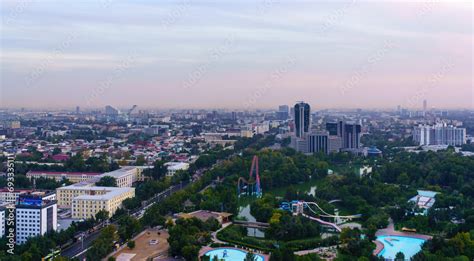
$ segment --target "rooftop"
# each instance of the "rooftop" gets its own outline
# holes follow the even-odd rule
[[[124,193],[136,190],[133,188],[125,187],[121,188],[115,187],[102,187],[98,186],[82,187],[72,185],[64,187],[58,188],[58,190],[77,189],[79,189],[83,191],[87,191],[90,195],[83,195],[75,197],[74,199],[87,200],[108,200],[113,198]],[[94,194],[98,192],[102,192],[105,194]]]
[[[58,171],[33,171],[31,170],[27,172],[27,176],[29,174],[37,174],[56,175],[64,175],[62,174],[69,175],[75,175],[80,176],[84,175],[97,176],[102,174],[103,173],[91,172],[76,172]]]

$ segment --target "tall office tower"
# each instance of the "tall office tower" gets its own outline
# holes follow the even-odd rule
[[[57,230],[57,205],[56,200],[48,199],[39,195],[20,195],[16,207],[16,240],[17,244],[22,244],[26,242],[28,238],[46,234],[48,232]],[[46,197],[51,198],[51,196]]]
[[[427,113],[425,112],[427,112],[427,105],[428,107],[427,102],[427,100],[424,100],[423,103],[423,112]]]
[[[346,123],[344,127],[344,133],[343,140],[344,148],[352,149],[356,149],[359,148],[360,144],[361,126],[360,124],[352,123]]]
[[[326,129],[331,136],[336,136],[340,138],[341,148],[346,149],[354,149],[359,148],[360,144],[361,126],[360,124],[350,123],[346,123],[343,121],[339,121],[337,122],[330,122],[326,123]]]
[[[108,105],[106,106],[105,107],[105,114],[109,116],[116,116],[121,112],[116,108],[112,106]]]
[[[276,114],[278,120],[287,120],[289,117],[289,106],[285,105],[280,105]]]
[[[76,106],[76,114],[79,114],[80,112],[80,106]]]
[[[296,137],[301,138],[303,138],[305,134],[309,132],[310,124],[310,105],[306,103],[302,102],[295,104],[294,108],[294,112],[295,130]]]
[[[327,123],[326,124],[326,129],[329,133],[329,135],[336,136],[341,136],[340,133],[339,122],[329,122]]]

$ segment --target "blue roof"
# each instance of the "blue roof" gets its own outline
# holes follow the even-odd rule
[[[418,195],[426,197],[434,198],[438,193],[433,191],[421,190],[416,191],[418,192]]]

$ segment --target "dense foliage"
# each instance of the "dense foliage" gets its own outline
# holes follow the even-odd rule
[[[219,223],[214,219],[208,219],[205,223],[195,218],[189,219],[177,219],[176,224],[169,229],[170,236],[168,240],[170,247],[170,253],[174,256],[183,256],[187,260],[198,260],[198,254],[200,247],[210,242],[211,237],[210,232],[219,229]]]

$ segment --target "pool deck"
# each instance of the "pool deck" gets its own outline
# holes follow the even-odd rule
[[[392,220],[390,220],[388,225],[387,228],[378,230],[375,235],[376,237],[381,236],[398,236],[414,238],[426,240],[431,240],[432,236],[414,233],[397,231],[394,228],[394,224]],[[384,247],[383,243],[377,240],[372,241],[376,244],[376,248],[373,252],[373,255],[377,256],[384,248]]]
[[[239,248],[231,247],[230,247],[212,248],[208,246],[204,246],[199,252],[199,257],[203,256],[203,255],[209,251],[219,249],[225,248],[226,249],[233,249],[243,251],[247,251],[249,250]],[[264,257],[264,261],[268,261],[270,260],[270,256],[262,253],[256,252],[253,253],[260,255]]]

